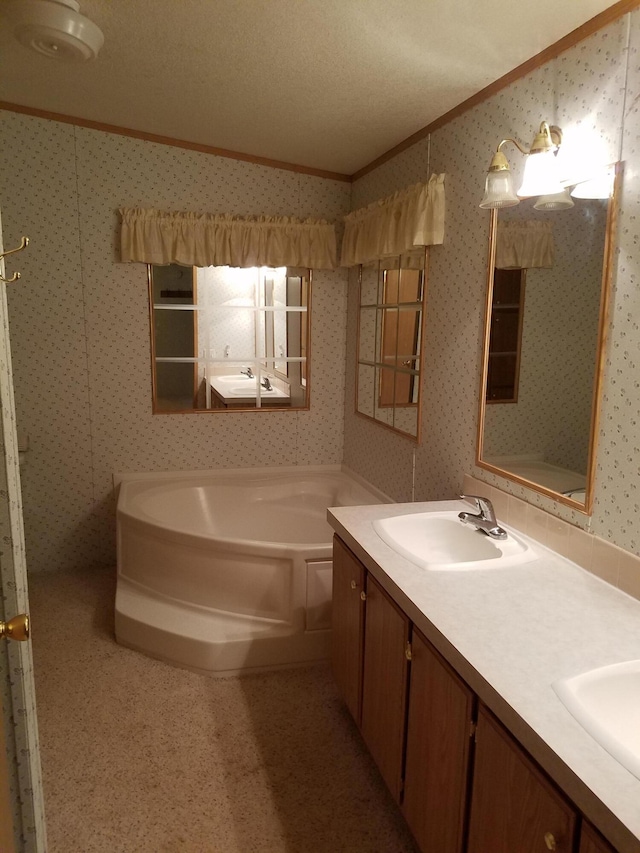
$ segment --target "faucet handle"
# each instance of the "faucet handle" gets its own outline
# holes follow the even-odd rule
[[[476,509],[481,513],[483,517],[494,522],[496,521],[495,512],[491,500],[485,497],[476,495],[468,495],[460,494],[459,497],[464,500],[474,500],[476,503]]]

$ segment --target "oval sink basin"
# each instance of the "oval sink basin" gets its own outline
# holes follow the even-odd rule
[[[640,780],[640,659],[602,667],[554,683],[552,687],[568,710],[593,738],[621,764]]]
[[[245,386],[233,387],[230,389],[232,394],[236,395],[251,396],[256,396],[256,384],[252,386]],[[261,396],[272,395],[278,394],[276,389],[269,390],[261,388],[260,392]]]
[[[432,570],[461,570],[502,568],[536,559],[536,555],[525,541],[509,532],[506,540],[494,540],[483,532],[459,520],[457,511],[446,511],[409,514],[373,521],[373,528],[388,546],[418,566]]]
[[[226,383],[247,382],[251,382],[255,384],[256,380],[255,377],[249,377],[244,374],[234,374],[230,375],[222,375],[213,377],[218,381]]]

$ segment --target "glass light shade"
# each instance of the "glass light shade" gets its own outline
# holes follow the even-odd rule
[[[485,195],[479,206],[483,209],[505,208],[519,204],[519,199],[514,191],[511,172],[507,168],[499,171],[491,172],[487,174],[485,189]]]
[[[553,150],[529,154],[526,158],[522,185],[516,194],[521,198],[525,197],[553,195],[563,192],[564,188],[561,184],[557,162]]]
[[[568,189],[564,189],[562,193],[540,196],[534,205],[534,209],[539,210],[559,210],[568,209],[574,207],[574,203],[572,200]]]
[[[613,171],[607,170],[606,172],[591,179],[580,183],[575,186],[571,194],[574,198],[595,199],[609,199],[611,195],[613,187]]]

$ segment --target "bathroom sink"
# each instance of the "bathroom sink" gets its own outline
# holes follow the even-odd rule
[[[554,683],[552,687],[568,710],[593,738],[631,773],[640,780],[640,659],[601,667]]]
[[[509,531],[506,540],[495,540],[473,527],[459,520],[457,511],[446,511],[409,514],[373,521],[374,529],[387,545],[418,566],[432,570],[465,570],[495,568],[503,568],[536,559],[536,555],[526,542]]]
[[[233,387],[229,390],[233,395],[248,396],[256,396],[256,385],[254,381],[253,385]],[[264,388],[261,388],[261,396],[268,395],[277,395],[277,390],[275,389],[268,390]]]

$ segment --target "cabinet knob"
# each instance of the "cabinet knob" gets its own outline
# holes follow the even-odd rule
[[[554,836],[552,832],[547,832],[544,836],[545,845],[549,851],[555,851],[557,848],[557,844]]]
[[[351,580],[350,585],[351,589],[354,590],[357,588],[357,584],[355,580]]]
[[[367,596],[365,592],[363,590],[360,594],[360,597],[362,601],[366,601]]]

